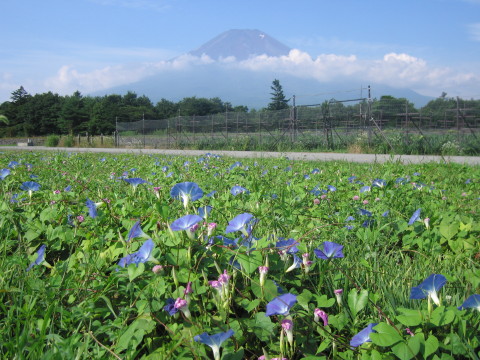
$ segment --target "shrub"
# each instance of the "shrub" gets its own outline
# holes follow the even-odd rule
[[[60,141],[60,137],[56,135],[50,135],[46,138],[45,142],[45,146],[50,147],[57,147]]]

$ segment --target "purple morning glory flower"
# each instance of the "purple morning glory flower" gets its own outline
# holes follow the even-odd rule
[[[4,180],[6,176],[10,175],[10,169],[7,169],[5,168],[0,170],[0,180]]]
[[[411,217],[408,223],[408,225],[413,225],[415,221],[417,221],[420,217],[421,210],[420,208],[416,210]]]
[[[171,188],[170,194],[172,198],[178,199],[182,199],[185,209],[188,205],[189,201],[195,201],[203,197],[203,192],[201,188],[194,182],[184,182],[182,183],[178,183]]]
[[[317,257],[323,259],[327,260],[333,258],[343,258],[344,256],[342,250],[344,246],[333,242],[325,241],[323,244],[323,251],[319,249],[314,249],[314,252]]]
[[[265,316],[279,315],[288,315],[290,310],[297,301],[296,295],[290,293],[286,293],[275,298],[266,305],[266,311]]]
[[[227,234],[232,232],[241,231],[245,236],[249,236],[248,232],[247,231],[247,226],[249,222],[253,219],[253,215],[248,213],[245,213],[238,215],[233,219],[230,221],[226,228],[225,234],[226,232]]]
[[[45,251],[46,249],[46,245],[42,244],[40,247],[37,251],[37,256],[36,260],[31,263],[26,270],[27,271],[28,271],[36,265],[40,265],[44,260]]]
[[[148,237],[143,231],[141,228],[140,221],[139,219],[132,227],[129,232],[127,238],[126,242],[128,242],[134,238],[139,237]]]
[[[440,305],[440,301],[438,297],[437,293],[445,284],[447,280],[444,275],[438,274],[432,274],[418,286],[411,289],[410,299],[423,299],[428,297],[430,299],[438,306]]]
[[[211,347],[213,352],[214,358],[216,360],[220,360],[220,348],[223,342],[230,338],[230,337],[234,335],[234,331],[231,329],[226,332],[219,333],[212,335],[210,335],[206,332],[203,333],[194,337],[194,341],[202,343]]]
[[[189,230],[195,225],[204,219],[201,216],[197,215],[186,215],[172,222],[171,226],[170,226],[173,231]]]
[[[231,192],[232,195],[236,196],[242,193],[249,194],[249,191],[243,187],[239,186],[233,186],[230,192]]]
[[[461,310],[469,308],[472,308],[477,310],[480,311],[480,294],[475,294],[473,295],[472,295],[464,301],[464,303],[457,309]]]
[[[286,240],[281,240],[276,242],[276,247],[279,251],[284,252],[288,254],[294,254],[298,252],[300,250],[296,247],[299,243],[299,242],[292,238],[290,238]]]
[[[95,203],[91,200],[87,198],[86,203],[87,209],[88,207],[90,217],[94,218],[97,217],[97,207]]]
[[[376,323],[370,323],[367,327],[362,330],[353,337],[350,342],[350,346],[355,347],[357,347],[367,342],[371,342],[370,335],[372,332],[376,332],[376,331],[372,329],[378,324]]]

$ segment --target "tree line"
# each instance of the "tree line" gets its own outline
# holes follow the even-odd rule
[[[145,95],[139,96],[133,92],[122,95],[114,94],[102,96],[83,96],[78,90],[71,95],[63,96],[49,92],[31,95],[22,87],[11,93],[11,100],[0,104],[0,137],[39,136],[54,134],[77,134],[85,131],[91,134],[109,134],[115,131],[115,121],[122,122],[137,121],[143,119],[165,119],[180,116],[201,116],[229,112],[254,112],[258,110],[249,110],[247,106],[235,106],[218,98],[208,98],[187,97],[177,102],[162,99],[155,104]],[[459,99],[447,97],[444,92],[439,98],[431,101],[421,109],[416,109],[413,103],[404,98],[397,98],[390,96],[383,96],[379,99],[374,99],[371,105],[372,111],[388,116],[402,111],[412,113],[420,111],[424,114],[428,114],[441,118],[447,110],[457,108]],[[290,99],[286,99],[279,81],[275,79],[272,83],[271,102],[267,107],[258,111],[280,110],[288,108]],[[334,103],[336,112],[355,112],[359,104],[349,105],[342,103]],[[480,114],[480,100],[462,100],[462,106],[474,109]]]

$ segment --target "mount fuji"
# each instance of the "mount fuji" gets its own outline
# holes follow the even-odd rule
[[[286,97],[290,98],[295,94],[298,105],[317,104],[329,99],[344,100],[355,98],[367,97],[366,86],[371,85],[373,98],[379,98],[383,95],[406,98],[418,106],[423,106],[433,98],[421,95],[410,89],[392,87],[381,84],[370,83],[367,79],[351,79],[344,77],[335,80],[319,81],[313,76],[299,75],[291,71],[283,71],[277,67],[256,67],[259,61],[281,61],[291,55],[292,49],[260,30],[234,29],[222,33],[194,50],[170,60],[159,63],[152,71],[150,75],[135,82],[114,87],[91,94],[97,96],[112,94],[125,94],[130,91],[146,96],[154,103],[162,99],[176,102],[188,97],[217,98],[229,102],[234,106],[241,105],[258,109],[266,107],[271,100],[270,87],[274,79],[279,79]]]

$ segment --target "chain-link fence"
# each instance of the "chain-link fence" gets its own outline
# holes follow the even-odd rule
[[[392,153],[454,154],[475,155],[480,154],[480,108],[468,108],[466,103],[457,101],[456,108],[415,110],[411,103],[395,99],[391,101],[369,101],[365,98],[345,101],[332,100],[321,104],[305,106],[299,106],[277,111],[254,111],[247,113],[237,113],[229,112],[205,116],[180,116],[168,119],[152,120],[143,119],[135,122],[118,122],[116,126],[117,146],[160,148],[221,149],[236,150],[301,151],[336,151]]]

